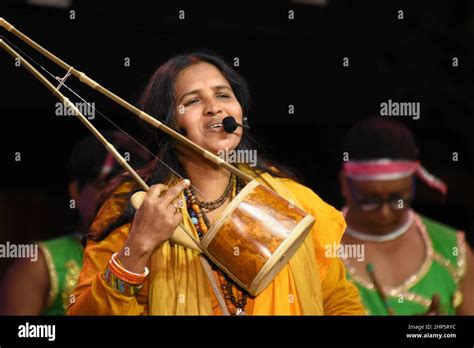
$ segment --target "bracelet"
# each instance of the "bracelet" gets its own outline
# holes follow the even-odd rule
[[[109,267],[108,267],[105,272],[103,276],[104,280],[109,286],[118,291],[122,294],[128,296],[134,296],[139,293],[141,289],[143,284],[132,284],[128,283],[117,277]]]
[[[134,285],[141,284],[149,274],[149,270],[146,266],[143,274],[136,273],[129,271],[122,265],[118,259],[118,253],[114,253],[109,261],[109,269],[113,272],[115,276],[128,283]]]
[[[118,258],[118,253],[114,253],[109,261],[108,267],[104,273],[103,277],[105,281],[109,286],[123,294],[127,296],[133,296],[139,293],[142,287],[143,282],[149,273],[149,269],[146,266],[143,274],[135,273],[127,270],[120,262]]]

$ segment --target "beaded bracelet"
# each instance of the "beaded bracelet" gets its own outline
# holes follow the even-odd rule
[[[139,293],[142,287],[142,284],[132,284],[128,283],[117,277],[109,267],[108,267],[104,273],[103,277],[107,284],[114,289],[118,291],[122,294],[128,296],[134,296]]]

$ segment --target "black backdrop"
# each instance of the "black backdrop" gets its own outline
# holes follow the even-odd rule
[[[240,65],[237,69],[249,81],[254,105],[248,117],[253,134],[264,144],[269,156],[296,169],[305,183],[325,200],[339,208],[342,204],[336,176],[343,156],[339,148],[344,133],[358,120],[379,113],[381,102],[388,99],[421,102],[421,119],[403,119],[414,132],[422,152],[421,158],[427,168],[447,181],[450,191],[446,202],[419,184],[415,209],[447,224],[469,231],[472,226],[473,167],[474,145],[472,137],[474,108],[472,100],[474,49],[471,43],[474,35],[474,4],[467,0],[435,2],[420,1],[413,5],[410,1],[314,1],[312,5],[289,1],[254,2],[178,1],[155,2],[139,0],[129,1],[72,1],[71,7],[62,9],[28,5],[26,1],[2,0],[0,15],[12,24],[64,60],[128,101],[135,102],[153,70],[174,54],[203,48],[213,50],[231,63],[238,56]],[[1,172],[0,191],[0,241],[24,241],[47,238],[63,233],[71,219],[68,209],[66,161],[74,143],[89,133],[74,117],[54,116],[56,99],[25,70],[14,66],[14,62],[4,51],[0,56],[0,111],[2,135],[0,139]],[[72,77],[66,82],[121,127],[134,134],[139,130],[133,116]],[[62,76],[65,72],[2,29],[4,36],[53,73]],[[92,123],[101,130],[112,128],[110,124],[98,115]],[[459,67],[452,67],[452,57],[459,57]],[[22,162],[14,162],[15,152],[21,152]],[[453,151],[459,154],[459,162],[451,161]],[[288,10],[294,10],[295,20],[288,19]],[[343,57],[349,57],[349,67],[343,67]],[[178,19],[180,9],[185,11],[185,20]],[[288,114],[289,104],[294,105],[295,114]],[[397,19],[399,9],[403,11],[404,20]],[[130,58],[130,67],[124,66],[124,58]],[[70,10],[74,10],[75,19],[70,19]]]

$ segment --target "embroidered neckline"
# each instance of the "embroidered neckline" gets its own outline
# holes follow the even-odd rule
[[[417,230],[420,234],[424,242],[426,256],[419,269],[415,273],[404,280],[398,286],[392,287],[383,287],[383,291],[387,294],[393,296],[403,293],[405,293],[425,276],[431,267],[433,259],[433,247],[425,226],[418,214],[415,214],[414,222],[417,226]],[[371,290],[374,289],[374,284],[370,281],[358,274],[354,266],[351,265],[348,259],[344,259],[344,263],[352,278],[366,288]]]
[[[387,295],[392,297],[403,296],[404,299],[420,304],[427,308],[431,305],[431,299],[409,290],[413,287],[427,274],[433,263],[435,261],[447,270],[451,275],[457,285],[465,275],[466,263],[466,250],[465,241],[462,233],[458,230],[457,237],[458,254],[457,261],[457,267],[449,260],[434,250],[425,225],[416,213],[415,222],[417,225],[417,229],[422,237],[425,245],[426,255],[425,259],[418,271],[403,281],[399,286],[393,287],[384,287],[383,290]],[[354,281],[358,283],[368,290],[375,291],[374,284],[358,274],[354,267],[349,263],[348,259],[343,259],[346,267]]]

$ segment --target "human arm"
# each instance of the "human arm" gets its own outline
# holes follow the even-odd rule
[[[39,248],[38,253],[38,257],[36,262],[28,258],[23,258],[16,260],[12,263],[4,277],[0,286],[0,315],[39,315],[46,309],[50,287],[50,277],[43,252]]]
[[[461,282],[460,290],[463,295],[463,300],[457,311],[457,315],[474,315],[474,258],[472,250],[466,243],[465,250],[466,254],[465,261],[465,273],[464,278]]]
[[[99,242],[89,241],[85,251],[83,266],[78,283],[70,299],[71,303],[68,310],[68,315],[146,315],[148,299],[146,294],[149,281],[145,280],[140,293],[134,296],[129,296],[121,293],[107,284],[103,277],[111,257],[114,253],[118,253],[118,258],[124,268],[131,272],[142,274],[153,251],[162,243],[167,240],[180,222],[182,218],[172,203],[175,198],[186,186],[182,182],[170,189],[164,185],[155,185],[151,187],[142,204],[135,214],[133,222],[124,225],[114,230]],[[104,225],[101,221],[110,221],[110,214],[117,214],[117,206],[112,199],[109,199],[100,210],[93,224],[100,230]],[[160,192],[167,192],[160,196]]]
[[[347,280],[344,265],[340,258],[337,257],[332,260],[327,274],[322,283],[322,288],[324,311],[324,315],[365,315],[366,312],[362,304],[358,289],[353,283]]]

